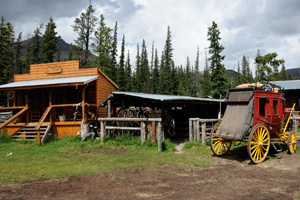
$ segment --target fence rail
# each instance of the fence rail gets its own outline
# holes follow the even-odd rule
[[[141,133],[141,143],[143,143],[146,139],[146,123],[150,122],[151,126],[150,133],[152,139],[152,143],[155,143],[157,138],[158,147],[158,151],[162,152],[162,143],[163,139],[162,134],[162,128],[161,123],[162,119],[160,118],[98,118],[98,121],[100,121],[100,128],[101,142],[103,145],[105,134],[106,136],[106,130],[131,130],[140,131]],[[110,126],[106,126],[105,122],[140,122],[140,127],[134,127]]]
[[[202,144],[204,146],[205,146],[207,141],[207,137],[205,136],[209,135],[214,123],[218,122],[221,120],[219,119],[206,119],[194,118],[190,118],[189,121],[189,141],[192,142],[199,142],[200,140],[200,136],[201,134]],[[201,130],[200,132],[200,128],[201,126]],[[211,126],[208,126],[209,125]]]

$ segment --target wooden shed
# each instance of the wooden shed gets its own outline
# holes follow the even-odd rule
[[[105,108],[97,108],[97,105],[103,101],[112,91],[116,91],[118,87],[103,71],[97,68],[93,68],[79,69],[79,61],[68,61],[62,62],[30,65],[30,74],[14,75],[14,82],[2,85],[0,85],[0,91],[14,91],[14,102],[12,107],[0,107],[2,111],[11,111],[12,116],[0,125],[0,129],[5,129],[9,134],[18,139],[38,139],[39,144],[44,135],[51,129],[58,137],[73,136],[80,130],[81,124],[96,122],[97,117],[106,117],[107,113]]]

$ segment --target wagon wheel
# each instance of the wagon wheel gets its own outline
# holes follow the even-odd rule
[[[297,142],[296,137],[294,132],[290,132],[289,134],[287,143],[288,147],[288,153],[293,154],[296,150],[296,146]]]
[[[268,130],[266,126],[262,124],[257,124],[252,130],[250,134],[250,136],[248,140],[248,144],[247,147],[248,153],[252,161],[257,164],[263,162],[266,158],[268,154],[270,146],[270,135]]]
[[[220,122],[216,123],[218,124],[215,124],[211,132],[210,137],[210,145],[211,149],[215,155],[220,156],[225,155],[229,150],[231,146],[232,142],[232,140],[229,140],[221,138],[215,136],[215,134],[217,131],[220,124]]]

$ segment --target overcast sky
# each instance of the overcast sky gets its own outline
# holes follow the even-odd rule
[[[224,64],[227,69],[237,69],[238,60],[241,60],[243,55],[249,57],[251,68],[254,69],[254,58],[259,48],[261,55],[273,52],[278,52],[278,58],[284,58],[286,69],[300,67],[299,59],[300,55],[300,0],[294,0],[183,0],[91,0],[97,15],[104,14],[107,23],[112,29],[117,20],[119,27],[118,34],[119,40],[118,45],[120,49],[122,35],[125,34],[126,44],[126,53],[129,49],[131,56],[131,61],[134,65],[136,52],[136,45],[145,39],[148,50],[149,60],[151,55],[151,47],[153,40],[160,56],[166,39],[167,27],[170,26],[174,51],[174,59],[176,66],[186,64],[187,55],[190,59],[190,63],[194,65],[198,45],[200,50],[201,70],[204,68],[205,48],[209,46],[207,39],[207,30],[214,20],[218,25],[221,32],[221,44],[226,48],[222,53],[225,57]],[[57,32],[67,43],[73,43],[77,35],[73,30],[71,26],[82,11],[88,7],[89,0],[0,0],[0,15],[13,24],[16,34],[23,32],[23,39],[31,37],[35,28],[41,23],[47,24],[51,15],[57,26]]]

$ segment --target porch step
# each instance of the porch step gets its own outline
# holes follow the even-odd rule
[[[14,139],[19,141],[22,140],[36,140],[38,137],[36,129],[35,131],[36,126],[28,125],[26,125],[20,129],[11,136]],[[47,128],[48,127],[44,125],[40,127],[40,138],[43,138],[43,136]]]

